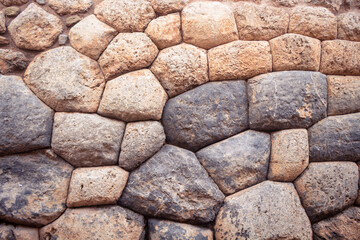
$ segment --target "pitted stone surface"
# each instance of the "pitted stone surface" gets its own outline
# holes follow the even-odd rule
[[[155,11],[161,15],[165,15],[170,13],[177,12],[181,11],[185,6],[193,0],[150,0],[150,2]]]
[[[353,41],[360,41],[360,15],[359,13],[351,12],[347,12],[349,13],[344,13],[337,16],[338,32],[338,38],[341,39]]]
[[[18,5],[22,5],[28,2],[28,0],[0,0],[0,2],[6,6]]]
[[[21,70],[26,69],[29,63],[29,61],[22,52],[10,50],[8,49],[0,49],[0,73],[2,74],[6,74],[12,72],[16,70]]]
[[[73,14],[82,12],[86,12],[92,5],[92,0],[48,0],[48,5],[56,12],[61,15],[69,14]]]

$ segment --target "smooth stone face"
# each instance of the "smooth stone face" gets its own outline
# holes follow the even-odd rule
[[[32,50],[43,50],[49,47],[54,43],[58,36],[62,31],[62,25],[61,21],[58,17],[47,12],[40,7],[34,3],[31,3],[23,12],[10,23],[8,29],[13,40],[17,47]]]
[[[302,206],[296,191],[291,183],[282,183],[267,181],[239,192],[226,198],[224,204],[217,217],[215,225],[215,239],[240,239],[255,240],[278,239],[297,239],[308,240],[312,239],[312,232],[310,222]]]
[[[360,122],[360,113],[351,114],[338,116],[331,116],[321,121],[313,126],[309,129],[310,161],[360,161],[360,134],[359,130]]]
[[[180,12],[186,5],[192,1],[193,0],[150,0],[150,2],[155,11],[161,15],[164,15],[175,12]]]
[[[167,141],[172,144],[192,150],[196,151],[203,147],[236,134],[248,128],[248,105],[246,93],[246,86],[245,81],[223,81],[219,82],[208,83],[189,91],[169,100],[165,105],[164,112],[162,119],[167,137]]]
[[[43,150],[27,153],[0,157],[0,220],[6,221],[14,223],[35,226],[43,226],[53,221],[61,215],[66,208],[65,201],[66,203],[67,192],[71,175],[73,168],[67,163],[58,157],[50,150]]]
[[[73,14],[82,12],[86,12],[92,5],[92,0],[48,0],[48,3],[51,8],[57,13],[61,15],[69,14]]]
[[[260,130],[278,130],[290,128],[307,128],[326,117],[327,105],[327,85],[326,76],[318,72],[298,71],[287,71],[283,72],[271,73],[258,76],[249,80],[248,83],[249,107],[249,112],[250,128]]]
[[[353,41],[360,41],[360,15],[359,13],[351,12],[346,12],[348,13],[344,13],[337,16],[338,32],[338,38],[341,39]]]
[[[143,214],[155,217],[164,218],[183,222],[188,221],[202,223],[213,221],[217,213],[224,198],[224,196],[216,185],[208,175],[197,159],[194,153],[184,149],[169,145],[165,145],[155,156],[151,158],[131,173],[126,187],[119,201],[121,205]]]
[[[73,239],[94,239],[111,240],[115,239],[134,240],[144,239],[145,233],[144,227],[145,225],[143,216],[118,206],[103,206],[105,207],[82,208],[74,209],[68,208],[62,216],[52,223],[40,229],[40,240],[53,239],[64,239],[68,240]]]
[[[28,2],[28,0],[0,0],[0,4],[1,3],[6,6],[18,5],[22,5]]]
[[[122,141],[121,150],[119,160],[119,166],[129,171],[133,170],[139,166],[145,161],[154,155],[164,145],[166,137],[163,127],[160,122],[154,121],[145,121],[143,122],[138,122],[128,123],[126,127],[125,133]]]
[[[270,155],[270,134],[258,132],[250,130],[209,146],[197,152],[196,155],[201,163],[215,182],[224,193],[228,195],[249,187],[258,183],[266,180],[268,166]]]
[[[6,74],[16,70],[21,70],[26,69],[29,63],[29,61],[22,52],[10,50],[11,49],[0,49],[0,73],[2,74]]]
[[[206,51],[204,50],[188,44],[181,44],[160,51],[160,52],[150,69],[158,79],[170,97],[172,97],[182,93],[204,83],[208,82],[208,65]]]
[[[310,163],[308,167],[304,172],[294,183],[300,197],[303,206],[312,222],[315,222],[342,211],[353,204],[355,202],[357,195],[359,174],[357,164],[350,162],[326,162],[322,163]]]
[[[6,32],[6,26],[5,15],[3,11],[0,11],[0,33],[2,33]]]
[[[24,75],[24,81],[33,92],[44,102],[53,109],[57,111],[95,112],[97,110],[105,83],[103,75],[96,61],[93,60],[79,53],[71,47],[60,47],[41,53],[31,62]]]
[[[50,143],[53,120],[53,111],[36,97],[25,85],[21,78],[14,76],[8,76],[0,75],[0,147],[0,155],[27,151],[49,147]]]
[[[15,6],[10,6],[12,7],[8,7],[4,8],[4,12],[6,16],[11,18],[16,17],[19,13],[20,15],[21,9],[19,7]]]

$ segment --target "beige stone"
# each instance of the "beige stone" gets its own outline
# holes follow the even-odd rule
[[[263,73],[272,72],[272,58],[269,43],[264,41],[236,41],[208,50],[209,68],[210,81],[222,80],[247,79]]]
[[[273,4],[276,6],[277,6],[293,7],[299,3],[299,0],[272,0]]]
[[[6,22],[5,15],[3,11],[0,11],[0,33],[2,33],[6,32]]]
[[[303,0],[301,1],[304,2],[311,6],[311,5],[320,6],[327,8],[333,12],[338,12],[343,4],[344,2],[344,0]],[[354,0],[356,1],[358,0]],[[345,0],[346,1],[348,0]]]
[[[0,36],[0,45],[6,45],[10,43],[10,42],[6,37]]]
[[[360,13],[354,12],[346,12],[348,13],[344,13],[337,16],[338,26],[338,38],[341,39],[353,41],[360,41]]]
[[[186,5],[192,1],[193,0],[150,0],[150,2],[155,11],[161,15],[165,15],[170,13],[177,12],[181,11]]]
[[[39,238],[39,232],[37,228],[34,228],[22,226],[16,226],[13,230],[14,235],[16,240],[38,240]]]
[[[61,15],[72,14],[83,12],[86,12],[92,5],[92,0],[46,0],[48,1],[48,5],[56,12]]]
[[[28,2],[28,0],[0,0],[0,4],[1,3],[6,6],[18,5],[22,5]]]
[[[82,20],[82,18],[81,17],[77,15],[75,15],[67,17],[65,21],[65,25],[68,27],[70,27]]]
[[[182,10],[182,29],[184,42],[189,43],[202,48],[209,49],[213,47],[233,41],[238,40],[238,33],[235,20],[233,13],[229,7],[219,2],[211,2],[195,2],[188,5]]]
[[[97,19],[94,15],[90,15],[82,20],[70,29],[69,36],[71,46],[81,53],[91,58],[97,60],[101,54],[114,37],[117,35],[117,31],[113,28],[109,26]]]
[[[167,97],[166,93],[154,75],[148,69],[144,69],[126,74],[112,80],[107,83],[98,111],[99,114],[110,117],[126,121],[153,120],[157,120],[161,119],[162,113]]]

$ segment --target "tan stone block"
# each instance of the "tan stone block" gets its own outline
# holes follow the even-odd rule
[[[73,14],[82,12],[86,12],[92,5],[93,4],[92,0],[48,0],[48,5],[57,13],[61,15],[69,14]]]
[[[337,16],[338,26],[338,38],[341,39],[353,41],[360,41],[360,13],[356,12],[346,12],[348,13],[344,13]]]

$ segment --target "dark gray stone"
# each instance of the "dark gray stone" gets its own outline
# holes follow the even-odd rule
[[[275,72],[258,76],[249,80],[248,83],[249,107],[249,114],[250,128],[260,130],[278,130],[292,128],[307,128],[326,117],[327,113],[327,83],[326,76],[318,72],[298,71],[287,71],[283,72]]]
[[[224,198],[225,197],[198,161],[194,153],[184,149],[169,145],[165,145],[161,150],[137,169],[130,174],[127,185],[119,201],[120,204],[142,214],[174,220],[182,222],[210,222],[214,219]]]
[[[248,113],[247,108],[246,85],[245,81],[224,81],[208,83],[170,99],[165,106],[162,120],[169,143],[195,151],[203,147],[236,134],[248,128]]]
[[[16,70],[22,70],[26,68],[29,64],[29,61],[22,52],[15,51],[7,49],[0,49],[0,73],[3,74],[9,73]]]

